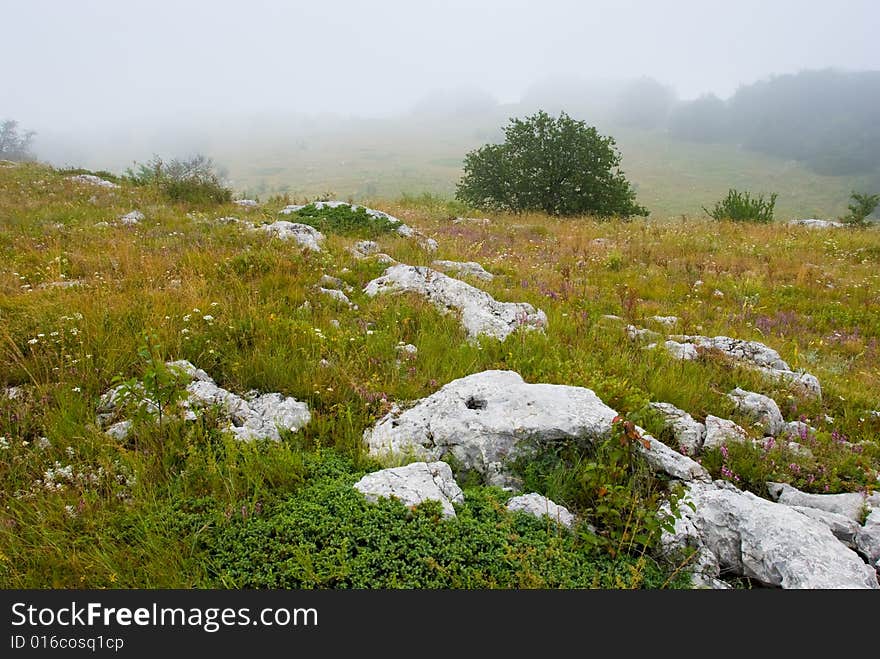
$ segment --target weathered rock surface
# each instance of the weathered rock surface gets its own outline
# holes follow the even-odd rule
[[[463,470],[477,472],[488,483],[507,484],[507,466],[517,457],[530,455],[544,447],[560,441],[572,441],[584,446],[610,433],[616,412],[602,402],[594,392],[586,388],[551,384],[528,384],[515,372],[489,370],[454,380],[407,410],[396,407],[363,434],[370,455],[381,456],[403,455],[426,460],[437,460],[450,455]],[[651,466],[679,478],[708,478],[702,466],[646,435],[650,448],[642,447],[643,453]]]
[[[505,507],[512,512],[521,511],[538,518],[545,516],[567,528],[571,528],[575,520],[575,516],[565,507],[557,504],[548,498],[538,493],[530,493],[510,498]]]
[[[374,503],[381,497],[399,499],[404,505],[412,507],[429,500],[435,500],[441,503],[445,517],[456,517],[453,503],[463,503],[464,499],[462,491],[456,482],[449,465],[443,462],[436,461],[431,463],[417,462],[401,467],[385,469],[365,475],[362,479],[355,483],[354,488],[364,494],[368,501]]]
[[[319,292],[337,301],[350,307],[353,305],[347,295],[343,292],[339,290],[319,287]]]
[[[859,493],[819,494],[805,493],[785,483],[768,482],[767,487],[771,498],[779,503],[791,506],[803,506],[841,515],[860,524],[865,507],[872,508],[880,507],[880,491],[867,497]]]
[[[810,228],[834,228],[847,226],[844,223],[836,221],[812,218],[808,218],[804,219],[798,219],[790,221],[786,224],[798,226],[804,226]]]
[[[237,200],[234,200],[233,203],[241,207],[248,208],[255,208],[259,206],[258,202],[254,200],[248,199],[241,199]]]
[[[343,280],[339,278],[324,274],[319,281],[319,286],[327,288],[349,291],[354,289]]]
[[[658,315],[647,318],[656,323],[664,326],[668,328],[674,327],[681,320],[675,316],[662,316]]]
[[[471,340],[483,335],[503,340],[518,328],[543,330],[547,323],[546,314],[527,303],[498,302],[489,294],[466,283],[429,268],[401,264],[387,268],[382,276],[369,282],[363,291],[371,297],[383,293],[412,292],[423,296],[442,312],[455,309],[460,312],[461,322]]]
[[[787,506],[772,502],[739,490],[727,483],[717,481],[712,484],[694,482],[688,485],[689,500],[694,504],[695,510],[686,505],[681,506],[682,517],[675,522],[675,533],[664,535],[664,543],[669,548],[690,545],[711,553],[717,561],[720,572],[749,577],[768,585],[804,589],[877,589],[878,585],[875,571],[835,537],[826,525],[810,518]]]
[[[651,402],[650,407],[663,415],[665,419],[665,426],[671,429],[680,450],[689,455],[694,455],[702,448],[706,432],[705,425],[694,420],[691,415],[669,403],[661,402]]]
[[[758,425],[764,434],[776,437],[785,433],[789,429],[776,402],[772,399],[764,395],[758,393],[747,391],[737,387],[726,395],[735,403],[738,412]]]
[[[304,248],[317,252],[321,251],[320,242],[324,240],[324,236],[315,228],[305,224],[288,222],[289,221],[280,220],[273,223],[259,226],[256,229],[264,232],[281,240],[292,240],[296,242]]]
[[[868,517],[864,526],[859,528],[856,533],[854,540],[855,548],[876,568],[880,568],[880,508],[875,508]]]
[[[178,413],[190,420],[197,419],[194,409],[216,408],[228,422],[224,430],[245,441],[260,439],[280,440],[280,430],[297,431],[310,421],[310,413],[306,404],[277,393],[261,394],[252,392],[243,397],[230,392],[220,387],[202,370],[197,368],[188,361],[169,362],[167,366],[178,373],[181,379],[181,386],[187,378],[189,382],[185,387],[187,394],[175,410],[170,410],[165,413]],[[152,416],[157,416],[159,409],[157,403],[149,398],[142,385],[138,384],[130,392],[122,385],[108,391],[101,397],[98,407],[98,419],[101,426],[106,426],[116,419],[126,403],[130,402]],[[127,436],[131,426],[129,420],[123,420],[108,426],[106,432],[121,440]]]
[[[119,219],[121,224],[129,226],[136,225],[145,219],[145,215],[141,211],[137,210],[134,210],[122,216]]]
[[[656,341],[662,337],[658,332],[645,328],[639,328],[634,325],[627,325],[625,329],[629,338],[634,341]]]
[[[705,421],[706,433],[703,445],[704,449],[718,448],[726,444],[733,442],[748,442],[749,438],[746,432],[741,427],[731,420],[721,418],[708,414]]]
[[[88,174],[77,175],[68,177],[69,180],[77,182],[90,184],[96,186],[108,189],[115,189],[120,187],[120,186],[110,181],[104,180],[97,176]]]
[[[861,528],[858,523],[843,515],[813,508],[802,506],[789,506],[793,509],[816,521],[820,522],[829,528],[834,535],[839,540],[851,548],[855,547],[855,539],[856,535]]]
[[[460,276],[471,276],[486,281],[492,281],[495,276],[488,272],[478,263],[471,261],[465,262],[461,262],[446,260],[434,260],[432,265],[442,270],[452,272]]]
[[[709,337],[697,335],[672,335],[666,343],[666,347],[673,356],[680,359],[696,359],[699,354],[697,349],[718,351],[728,358],[747,366],[755,368],[771,379],[784,381],[795,386],[806,395],[821,397],[821,387],[817,378],[809,373],[794,372],[776,351],[757,341],[749,341],[723,336]],[[686,348],[690,344],[694,349]]]

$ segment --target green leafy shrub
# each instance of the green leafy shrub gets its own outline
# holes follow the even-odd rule
[[[147,163],[135,164],[137,169],[128,168],[125,176],[136,185],[153,187],[170,200],[197,205],[212,205],[228,203],[232,200],[232,191],[224,185],[213,160],[202,155],[196,155],[184,160],[174,159],[167,163],[157,156]]]
[[[880,194],[873,194],[852,192],[851,197],[852,202],[848,206],[850,213],[840,218],[840,220],[852,226],[859,227],[864,227],[868,225],[868,218],[876,209],[880,202]]]
[[[657,511],[667,493],[664,483],[655,476],[638,450],[638,444],[651,441],[639,436],[631,422],[617,418],[610,435],[585,449],[573,443],[561,443],[549,447],[538,455],[518,461],[516,468],[523,478],[525,491],[537,491],[577,512],[596,527],[597,533],[583,536],[614,557],[621,554],[637,555],[656,550],[663,530],[670,530],[674,519]],[[670,498],[674,512],[676,498],[673,494]]]
[[[635,192],[619,168],[621,158],[613,138],[600,135],[595,128],[573,119],[563,112],[557,119],[541,111],[525,119],[512,119],[504,129],[505,143],[486,145],[466,155],[463,176],[457,187],[456,198],[477,208],[513,211],[542,211],[556,216],[596,215],[600,217],[648,215],[648,210],[635,203]]]
[[[345,205],[341,205],[334,207],[325,206],[318,208],[314,203],[308,205],[292,214],[298,222],[312,226],[322,232],[366,238],[371,238],[396,231],[399,224],[393,222],[382,216],[373,216],[367,213],[365,208],[361,206],[356,207]]]
[[[726,220],[765,223],[772,222],[777,193],[771,194],[769,200],[765,200],[762,194],[753,199],[749,192],[740,192],[734,189],[730,189],[726,198],[716,203],[712,210],[703,207],[704,211],[716,220]]]
[[[438,502],[428,502],[410,510],[397,500],[383,499],[373,505],[351,487],[360,475],[349,460],[326,450],[317,463],[309,459],[310,483],[284,502],[258,513],[251,507],[236,509],[200,537],[213,569],[215,585],[236,588],[653,588],[686,585],[686,574],[669,580],[668,571],[647,557],[617,556],[598,551],[579,534],[561,530],[552,522],[506,511],[503,504],[510,495],[494,488],[468,488],[464,505],[457,506],[457,518],[444,520]],[[191,532],[205,527],[207,513],[190,517]]]

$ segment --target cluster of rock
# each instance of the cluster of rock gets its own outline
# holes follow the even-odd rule
[[[316,252],[321,252],[320,242],[324,241],[325,237],[320,231],[309,225],[301,223],[295,223],[283,220],[279,220],[269,224],[260,225],[253,228],[253,230],[262,232],[270,236],[283,240],[292,240],[305,249]]]
[[[808,218],[806,219],[797,219],[789,221],[787,224],[797,226],[802,226],[810,228],[837,228],[846,226],[843,222],[812,218]]]
[[[166,363],[178,378],[187,395],[171,410],[166,410],[164,414],[173,414],[181,416],[187,420],[196,420],[198,410],[214,409],[226,422],[223,430],[234,435],[237,439],[247,441],[262,439],[279,441],[281,430],[294,432],[306,425],[311,419],[307,404],[277,393],[261,394],[255,391],[240,396],[219,387],[207,373],[184,360]],[[132,426],[131,419],[118,419],[125,411],[135,408],[157,419],[160,411],[159,403],[150,397],[142,383],[132,387],[120,385],[109,390],[102,395],[98,405],[98,423],[111,436],[119,440],[125,440]]]
[[[86,174],[78,174],[67,178],[72,181],[89,184],[95,186],[107,189],[115,189],[121,187],[117,184],[94,175]]]
[[[672,335],[662,344],[674,358],[684,360],[697,360],[702,352],[716,352],[742,365],[759,371],[769,379],[783,381],[796,387],[805,395],[821,398],[821,388],[818,378],[808,373],[793,371],[777,352],[762,343],[723,336],[710,337],[698,335]],[[652,349],[662,337],[657,332],[628,325],[626,330],[631,339],[654,341],[645,347]]]
[[[461,322],[471,340],[484,335],[502,340],[519,328],[543,330],[547,323],[546,314],[527,303],[498,302],[489,294],[464,282],[427,267],[398,264],[387,268],[382,276],[369,282],[363,290],[370,297],[387,293],[415,293],[421,295],[443,312],[454,309],[460,312]]]
[[[492,281],[494,276],[483,268],[480,264],[472,261],[462,262],[447,260],[436,260],[431,263],[435,267],[445,271],[452,272],[457,275],[462,276],[470,276],[485,281]]]
[[[562,385],[525,383],[518,374],[508,371],[485,371],[450,382],[438,391],[407,408],[397,405],[363,435],[369,454],[388,460],[417,460],[411,465],[374,472],[356,485],[371,497],[395,496],[412,506],[430,498],[440,501],[447,516],[452,516],[460,493],[449,465],[439,460],[448,459],[461,473],[476,474],[483,482],[516,490],[520,483],[509,471],[513,462],[561,441],[585,445],[607,437],[618,414],[589,389]],[[663,545],[669,553],[690,549],[696,586],[727,587],[721,576],[742,576],[785,588],[878,588],[875,569],[880,552],[880,513],[876,512],[880,494],[869,499],[856,495],[807,495],[793,497],[787,485],[777,492],[778,502],[763,499],[723,481],[713,481],[699,464],[635,427],[642,440],[636,444],[652,468],[684,483],[690,504],[681,503],[674,532],[664,534]],[[578,521],[569,511],[537,493],[512,496],[507,509],[548,517],[568,528]],[[697,422],[683,412],[676,418],[697,445],[702,437]],[[766,427],[780,430],[779,418],[761,409],[757,417]],[[865,524],[859,524],[855,506],[859,502],[873,509]],[[737,389],[732,395],[748,406],[756,401],[748,393]],[[848,515],[841,520],[830,516],[843,507]]]

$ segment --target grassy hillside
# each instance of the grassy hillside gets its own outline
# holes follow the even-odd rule
[[[506,120],[500,119],[498,125],[482,123],[452,125],[445,123],[420,123],[413,120],[390,122],[380,121],[346,130],[283,138],[231,147],[218,140],[213,146],[217,160],[227,165],[236,187],[263,198],[282,191],[294,197],[312,197],[332,190],[338,198],[359,200],[396,197],[428,191],[449,198],[453,197],[465,153],[497,138],[498,129]],[[657,218],[702,215],[701,206],[709,206],[726,195],[729,188],[779,194],[775,215],[782,220],[807,217],[832,218],[844,214],[851,190],[872,191],[878,186],[877,176],[841,177],[819,175],[792,161],[785,161],[726,145],[679,142],[654,133],[609,128],[605,132],[614,136],[623,155],[622,168],[638,190],[639,200]]]
[[[430,505],[413,513],[396,504],[370,508],[349,487],[361,474],[379,466],[363,454],[361,434],[395,402],[427,396],[452,379],[487,369],[513,369],[527,381],[589,386],[610,406],[659,435],[658,421],[644,410],[648,401],[669,401],[700,419],[710,413],[739,420],[724,394],[737,386],[774,396],[787,420],[805,419],[819,431],[809,442],[814,458],[747,448],[703,460],[716,478],[733,473],[741,487],[760,489],[766,480],[787,481],[814,493],[875,488],[880,459],[880,418],[867,413],[880,405],[880,232],[674,221],[599,222],[586,218],[561,221],[538,215],[492,216],[489,225],[451,224],[451,216],[465,211],[430,196],[372,203],[438,240],[436,254],[393,232],[378,238],[383,250],[401,262],[427,266],[433,259],[476,260],[497,277],[479,285],[500,301],[528,301],[548,314],[547,333],[520,332],[501,342],[468,343],[459,322],[414,296],[368,298],[360,291],[384,266],[348,252],[358,234],[329,235],[320,254],[215,219],[230,216],[256,223],[275,220],[283,199],[250,211],[236,206],[193,207],[169,203],[147,188],[104,189],[74,182],[47,166],[0,166],[0,387],[21,386],[18,396],[0,398],[0,587],[655,587],[683,585],[683,565],[664,563],[649,540],[638,541],[589,502],[611,490],[615,515],[632,511],[647,531],[666,484],[655,478],[639,489],[600,468],[595,490],[547,477],[548,492],[595,524],[601,534],[565,534],[543,523],[503,512],[504,492],[471,483],[457,521],[440,521]],[[313,421],[279,443],[238,443],[224,436],[209,416],[196,423],[171,421],[160,427],[141,420],[125,443],[105,435],[95,421],[98,398],[120,378],[144,378],[163,359],[188,359],[230,391],[280,392],[309,404]],[[602,314],[651,327],[651,315],[678,315],[676,331],[759,340],[777,350],[790,365],[818,375],[825,395],[817,402],[710,355],[693,362],[674,361],[664,350],[645,350]],[[367,144],[350,167],[338,164],[339,152],[315,143],[313,160],[290,161],[285,148],[258,166],[281,171],[261,174],[255,163],[232,171],[238,180],[297,181],[291,195],[312,190],[366,193],[368,164],[383,156]],[[384,157],[412,160],[368,194],[375,198],[397,186],[425,162],[416,143],[383,153]],[[353,287],[354,310],[316,291],[322,273],[341,278]],[[430,155],[438,186],[453,170],[460,145],[450,144]],[[146,216],[140,224],[125,227],[116,219],[137,208]],[[632,160],[646,203],[651,177]],[[417,355],[400,359],[399,343],[417,345]],[[810,181],[801,173],[787,175],[805,190]],[[682,183],[691,205],[703,194]],[[696,162],[678,156],[679,174]],[[800,204],[820,203],[816,190]],[[297,176],[312,166],[307,183]]]

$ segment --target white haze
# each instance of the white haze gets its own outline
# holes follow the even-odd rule
[[[327,120],[328,113],[337,117],[389,117],[416,107],[426,109],[459,91],[503,103],[516,102],[532,87],[554,80],[564,85],[584,80],[598,86],[647,75],[671,86],[681,99],[708,92],[727,97],[740,85],[775,74],[818,68],[880,69],[877,28],[880,23],[880,4],[873,0],[802,1],[788,0],[577,1],[573,0],[386,0],[360,1],[180,0],[2,0],[0,119],[11,118],[38,132],[37,152],[55,161],[94,160],[93,154],[112,147],[137,151],[115,158],[129,161],[150,151],[195,151],[229,130],[242,131],[279,125],[307,129]]]

